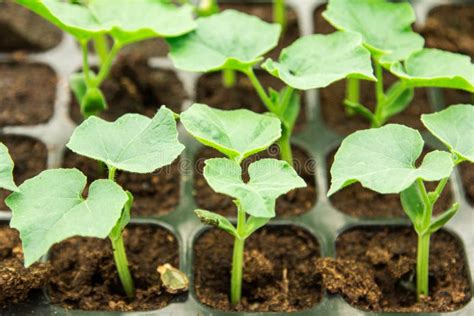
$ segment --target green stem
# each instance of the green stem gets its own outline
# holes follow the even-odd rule
[[[430,238],[430,234],[422,234],[418,236],[417,259],[417,290],[418,300],[420,297],[420,295],[428,295],[428,288],[429,282],[428,284],[429,268],[429,260]]]
[[[114,167],[108,166],[108,179],[114,181],[115,183],[116,168]]]
[[[346,82],[346,93],[347,99],[348,101],[353,103],[354,104],[359,104],[360,102],[360,80],[355,78],[348,78]],[[352,116],[356,113],[355,112],[352,108],[348,107],[345,107],[347,116]]]
[[[236,73],[234,70],[230,69],[224,69],[222,72],[223,86],[227,88],[231,88],[235,86],[236,80]]]
[[[128,262],[125,250],[122,233],[118,238],[110,238],[112,245],[113,249],[114,259],[117,269],[121,283],[128,298],[133,299],[135,295],[135,289],[133,280],[129,270]]]
[[[235,238],[234,243],[232,263],[231,282],[231,291],[230,295],[231,299],[231,304],[235,305],[239,303],[241,299],[242,285],[243,261],[245,238]],[[239,205],[238,209],[237,228],[238,235],[243,237],[245,230],[245,224],[246,219],[245,217],[245,213]]]
[[[285,32],[287,23],[286,18],[286,13],[285,0],[274,0],[273,9],[273,21],[281,25],[282,31],[282,35]]]
[[[115,42],[107,57],[102,65],[101,64],[100,70],[97,76],[94,81],[94,85],[95,87],[99,87],[108,75],[110,71],[111,67],[116,56],[122,47],[122,44],[119,42]]]
[[[100,65],[103,65],[106,60],[109,53],[109,49],[107,41],[107,39],[104,35],[100,34],[102,35],[96,35],[93,40],[94,42],[94,46],[96,54],[99,56]]]
[[[433,206],[439,198],[445,187],[449,179],[449,177],[442,179],[438,184],[436,188],[433,192],[429,193],[430,201],[432,204]]]
[[[383,104],[385,96],[384,94],[383,85],[383,70],[381,64],[376,60],[374,60],[375,74],[376,74],[377,82],[375,83],[376,103],[376,107],[374,119],[372,122],[372,127],[380,127],[382,124]]]
[[[286,128],[282,128],[282,135],[280,139],[279,139],[277,143],[280,149],[280,153],[281,159],[287,162],[291,165],[293,165],[293,158],[291,146],[291,131],[290,131]]]
[[[262,101],[269,111],[273,113],[277,113],[277,110],[275,106],[258,79],[255,74],[252,67],[250,66],[244,73],[246,74],[257,92],[257,93]]]
[[[82,41],[80,42],[82,54],[83,68],[84,79],[86,84],[88,88],[92,86],[92,80],[90,77],[90,70],[88,58],[89,53],[88,48],[88,42],[86,41]]]

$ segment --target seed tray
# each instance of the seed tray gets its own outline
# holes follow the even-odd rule
[[[192,164],[182,164],[185,168],[181,168],[180,201],[176,209],[161,217],[134,217],[132,223],[159,225],[171,231],[179,242],[180,268],[190,277],[190,288],[188,293],[162,309],[143,312],[91,312],[75,310],[71,311],[49,303],[47,295],[37,295],[25,302],[0,310],[0,315],[183,315],[279,315],[283,313],[225,312],[214,310],[200,303],[197,298],[194,290],[193,255],[193,243],[200,234],[208,228],[201,224],[192,211],[197,207],[192,193],[194,180]],[[338,235],[350,228],[366,226],[410,226],[409,219],[402,218],[357,219],[344,214],[333,207],[325,194],[328,187],[326,156],[339,145],[343,138],[325,126],[319,110],[318,90],[306,91],[307,119],[304,130],[294,135],[293,143],[304,149],[315,161],[315,177],[318,196],[314,207],[305,214],[287,219],[274,218],[269,225],[295,225],[305,229],[315,236],[319,243],[322,256],[336,257],[335,241]],[[80,50],[72,38],[64,33],[62,41],[57,47],[45,52],[26,55],[26,61],[47,64],[56,72],[58,79],[53,116],[47,123],[33,126],[11,126],[3,128],[0,133],[24,135],[41,140],[48,147],[48,168],[57,168],[61,166],[66,144],[75,126],[69,115],[70,94],[68,86],[68,76],[81,67],[82,60]],[[458,238],[464,247],[468,268],[469,282],[472,290],[474,285],[471,277],[474,273],[474,233],[473,229],[474,217],[474,208],[469,205],[464,194],[459,173],[455,171],[450,182],[454,197],[460,204],[460,211],[447,225],[445,229]],[[310,309],[291,313],[293,315],[389,315],[392,313],[366,312],[349,305],[341,296],[324,294],[322,300]],[[312,0],[288,0],[288,4],[297,12],[301,35],[313,34],[313,11],[326,1]],[[168,59],[158,57],[150,60],[150,66],[175,71],[188,95],[188,99],[183,102],[182,109],[186,109],[194,101],[196,83],[200,75],[176,71]],[[423,24],[430,9],[440,4],[453,3],[473,3],[469,1],[412,0],[418,19],[418,23]],[[179,125],[180,139],[186,147],[180,158],[185,161],[193,162],[196,153],[202,147]],[[441,91],[432,89],[429,92],[430,104],[435,111],[443,108]],[[474,302],[472,299],[468,304],[459,310],[441,314],[452,315],[474,315]],[[422,133],[428,145],[435,147],[440,146],[435,139],[426,133]],[[11,54],[0,54],[0,62],[8,62],[14,60]],[[0,211],[0,221],[7,221],[11,218],[9,211]],[[416,313],[420,315],[435,315],[438,313]]]

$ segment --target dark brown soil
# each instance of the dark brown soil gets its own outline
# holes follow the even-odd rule
[[[417,236],[412,228],[397,228],[363,227],[348,230],[338,237],[336,244],[337,260],[330,259],[323,262],[316,268],[317,272],[323,274],[324,286],[332,293],[340,293],[351,304],[364,310],[390,312],[445,312],[458,309],[467,304],[471,297],[471,293],[464,251],[462,246],[456,238],[444,231],[440,231],[432,235],[430,253],[430,281],[429,296],[417,302],[415,281],[417,242]]]
[[[445,106],[447,107],[451,105],[462,104],[473,104],[474,102],[474,94],[470,93],[466,91],[450,89],[442,89],[443,93],[443,97]]]
[[[199,79],[197,83],[197,102],[206,104],[213,107],[226,110],[230,110],[244,108],[260,113],[268,112],[255,90],[249,79],[244,75],[240,73],[236,73],[237,77],[236,85],[231,88],[224,87],[222,83],[222,76],[221,72],[216,72],[203,75]],[[272,76],[266,72],[257,70],[256,74],[265,88],[271,87],[277,90],[281,89],[285,86],[280,80]],[[295,124],[295,132],[302,130],[305,124],[306,116],[304,93],[301,96],[301,108],[299,116]]]
[[[0,223],[0,308],[11,304],[15,304],[26,299],[33,289],[41,289],[46,282],[48,277],[50,268],[49,264],[41,263],[36,263],[26,269],[23,264],[23,254],[18,232]]]
[[[176,207],[179,202],[180,192],[180,174],[179,169],[180,167],[179,158],[170,165],[159,169],[151,174],[137,174],[118,171],[117,182],[134,195],[134,201],[132,211],[132,215],[137,216],[159,216],[164,215],[170,212]],[[88,177],[89,183],[97,179],[107,177],[107,172],[106,168],[102,174],[99,169],[99,165],[97,161],[75,154],[68,150],[65,154],[63,165],[66,168],[78,168]]]
[[[314,12],[314,17],[313,15],[314,21],[314,32],[317,34],[329,34],[334,32],[337,31],[332,25],[323,18],[322,14],[326,9],[326,4],[317,7],[315,11]]]
[[[227,233],[217,229],[211,229],[202,234],[196,241],[194,245],[194,276],[196,295],[200,302],[215,309],[227,311],[271,312],[291,312],[310,308],[321,300],[322,294],[320,279],[312,276],[313,267],[307,264],[319,258],[320,250],[317,241],[311,234],[301,228],[284,226],[282,227],[266,227],[259,230],[246,240],[244,258],[244,266],[241,303],[234,307],[229,303],[230,277],[233,242],[233,238]]]
[[[108,103],[108,109],[102,113],[102,117],[107,120],[115,120],[121,116],[128,113],[137,113],[152,117],[157,111],[161,105],[165,105],[172,110],[180,113],[182,104],[186,97],[186,94],[182,85],[174,72],[167,70],[159,69],[155,69],[148,66],[148,62],[146,58],[147,52],[139,50],[134,50],[121,54],[116,61],[107,80],[105,80],[101,87]],[[80,108],[71,92],[71,118],[77,123],[82,122],[82,116],[80,112]]]
[[[10,52],[19,50],[34,51],[40,51],[49,49],[59,44],[63,35],[60,30],[39,16],[17,4],[12,0],[7,0],[0,3],[0,52]]]
[[[298,147],[293,147],[293,151],[295,163],[295,168],[300,176],[305,180],[308,186],[304,188],[293,190],[277,199],[276,206],[276,213],[277,217],[287,217],[300,215],[309,211],[315,204],[317,195],[314,176],[315,172],[315,161],[309,157],[307,153]],[[198,207],[215,212],[225,216],[236,216],[237,210],[231,198],[225,195],[214,192],[207,183],[203,175],[204,163],[206,159],[224,156],[212,148],[205,147],[196,154],[194,182],[194,194]],[[255,161],[264,158],[279,158],[279,148],[275,145],[268,150],[257,154],[248,158],[243,162],[244,174],[244,181],[249,178],[246,172],[248,166]]]
[[[282,37],[281,36],[277,47],[267,54],[267,57],[277,60],[282,49],[292,44],[297,39],[300,37],[300,33],[299,29],[298,20],[296,13],[293,9],[287,9],[287,25],[286,30]],[[225,3],[219,4],[221,9],[221,10],[232,9],[256,16],[265,21],[273,23],[272,3],[253,3],[250,1],[243,1],[247,3]]]
[[[466,198],[471,205],[474,206],[474,164],[467,162],[460,164],[460,172],[461,178],[463,185]]]
[[[450,4],[446,5],[441,5],[436,7],[429,12],[425,25],[421,32],[425,39],[427,47],[437,48],[450,51],[469,55],[474,59],[474,39],[472,35],[472,30],[474,30],[474,6],[471,4]]]
[[[68,309],[126,311],[137,310],[148,310],[161,308],[169,304],[177,296],[166,293],[157,270],[158,266],[168,263],[175,267],[179,267],[178,243],[175,237],[165,229],[154,226],[139,225],[127,228],[124,232],[124,237],[130,269],[136,288],[136,298],[132,302],[128,301],[123,291],[114,262],[110,239],[83,238],[79,237],[71,238],[53,247],[50,257],[52,268],[52,275],[49,282],[48,293],[53,303]]]
[[[355,183],[337,192],[329,198],[334,207],[342,212],[351,216],[365,218],[392,217],[404,217],[406,216],[401,205],[399,194],[380,194],[369,189],[364,188],[360,183]],[[440,214],[449,208],[454,201],[453,194],[450,188],[450,183],[449,181],[434,208],[433,214]],[[331,179],[330,173],[330,169],[334,160],[335,150],[327,156],[327,167],[328,185]],[[436,188],[437,182],[426,182],[426,188],[431,191]],[[422,157],[428,152],[424,150]]]
[[[8,148],[11,156],[15,164],[13,173],[15,182],[18,185],[22,184],[25,180],[35,176],[47,168],[47,147],[40,141],[26,136],[10,135],[0,135],[0,142],[4,143]],[[5,205],[4,200],[11,192],[1,189],[0,192],[0,210],[6,210],[7,206]]]
[[[46,65],[33,63],[0,63],[0,127],[12,125],[32,125],[46,122],[53,116],[56,91],[57,78],[54,71]]]
[[[343,105],[343,101],[345,97],[345,79],[332,84],[326,88],[320,89],[320,103],[323,119],[330,128],[341,134],[346,135],[359,130],[369,128],[370,124],[366,119],[358,115],[351,117],[347,116]],[[390,119],[387,123],[394,123],[403,124],[420,130],[424,129],[420,119],[421,114],[431,112],[431,110],[426,89],[416,89],[414,98],[408,108]],[[375,109],[375,86],[373,82],[361,80],[360,101],[372,111]],[[396,81],[394,75],[384,72],[384,85],[386,90]]]

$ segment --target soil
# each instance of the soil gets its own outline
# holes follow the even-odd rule
[[[474,102],[474,94],[470,93],[466,91],[450,89],[442,89],[444,102],[445,106],[453,105],[458,104],[473,104]]]
[[[12,229],[5,225],[0,224],[0,308],[11,304],[15,304],[26,299],[29,295],[34,293],[39,294],[41,289],[46,282],[49,275],[50,269],[49,264],[43,263],[36,263],[26,269],[23,264],[23,254],[19,237],[18,231]]]
[[[231,110],[245,108],[258,113],[268,112],[267,108],[265,107],[250,81],[244,74],[236,73],[236,83],[234,87],[230,88],[224,87],[222,83],[222,72],[215,72],[202,75],[197,81],[196,96],[197,102],[206,104],[213,107],[226,110]],[[261,70],[257,70],[256,74],[262,84],[265,88],[271,87],[276,90],[282,89],[284,85],[280,80]],[[306,119],[306,110],[304,94],[301,94],[301,108],[299,116],[295,124],[295,132],[301,131],[304,127]]]
[[[157,111],[161,105],[165,105],[172,110],[176,112],[181,112],[181,107],[183,102],[187,97],[182,84],[174,72],[169,70],[151,68],[148,64],[147,55],[147,51],[137,49],[120,54],[111,70],[109,78],[105,80],[101,87],[107,101],[109,108],[100,115],[105,119],[112,121],[127,113],[137,113],[152,117]],[[71,92],[71,116],[74,121],[79,124],[83,119],[80,111],[80,107]]]
[[[162,308],[170,303],[176,296],[166,292],[157,271],[158,266],[168,263],[175,267],[179,267],[178,243],[176,239],[168,230],[154,226],[141,225],[137,226],[131,226],[124,231],[124,238],[130,269],[136,288],[136,299],[130,302],[123,291],[114,262],[110,240],[106,239],[75,237],[68,239],[53,247],[50,256],[52,271],[48,287],[48,293],[53,303],[68,309],[125,311],[149,310]]]
[[[460,173],[463,186],[467,201],[472,205],[470,206],[474,206],[474,167],[473,163],[465,162],[460,165]]]
[[[337,259],[325,259],[316,262],[315,271],[318,275],[322,275],[324,286],[330,293],[342,295],[348,303],[364,310],[390,312],[445,312],[458,309],[467,304],[471,297],[471,293],[464,251],[460,242],[452,235],[444,231],[437,232],[431,236],[430,261],[430,279],[429,296],[423,298],[417,303],[415,281],[417,242],[417,236],[412,228],[402,228],[363,227],[348,230],[338,237],[336,244]]]
[[[361,184],[357,182],[337,192],[330,197],[331,202],[335,208],[344,213],[351,216],[363,218],[403,217],[406,217],[401,204],[399,194],[380,194],[369,189],[364,188]],[[450,207],[454,201],[452,190],[450,189],[451,185],[449,181],[434,208],[432,213],[435,215],[442,213]],[[327,160],[327,175],[329,184],[331,178],[330,173],[330,168],[334,160],[335,150],[328,155]],[[435,189],[438,182],[425,182],[427,190],[431,191]],[[425,150],[421,155],[420,162],[428,150]]]
[[[117,182],[134,195],[134,201],[132,211],[132,215],[137,216],[159,216],[164,215],[172,211],[179,204],[180,190],[180,163],[178,158],[170,166],[166,166],[157,170],[151,174],[139,174],[117,171]],[[63,167],[68,168],[78,168],[88,177],[89,183],[97,179],[106,177],[107,169],[102,174],[99,169],[99,165],[97,161],[81,156],[67,150],[64,157]]]
[[[306,181],[308,187],[293,190],[277,199],[276,204],[276,217],[288,217],[300,215],[309,211],[315,205],[317,196],[314,174],[315,174],[315,161],[309,157],[305,151],[298,147],[293,146],[293,151],[295,163],[295,168],[300,176]],[[231,198],[225,195],[214,192],[207,183],[203,175],[204,163],[206,159],[224,156],[212,148],[204,147],[197,153],[195,162],[194,189],[193,193],[195,197],[197,205],[201,208],[215,212],[225,216],[236,217],[237,210]],[[243,162],[244,174],[243,176],[244,180],[248,180],[247,168],[254,161],[264,158],[279,158],[279,147],[274,144],[269,150],[259,153],[248,158]]]
[[[332,25],[323,18],[322,14],[326,9],[326,4],[324,4],[319,6],[315,9],[313,17],[314,21],[314,32],[317,34],[329,34],[334,32],[337,31]]]
[[[0,63],[0,127],[15,125],[33,125],[46,122],[53,116],[56,91],[57,78],[54,71],[48,65],[33,63]]]
[[[300,37],[300,32],[298,22],[298,18],[296,12],[292,9],[287,8],[287,25],[286,30],[280,39],[277,47],[268,53],[267,57],[277,60],[282,49],[292,44],[297,39]],[[263,20],[268,22],[273,23],[272,3],[253,3],[250,1],[243,1],[247,3],[225,3],[219,4],[221,10],[232,9],[240,11],[258,17]]]
[[[231,307],[228,295],[230,287],[230,277],[233,243],[233,238],[227,233],[218,229],[211,229],[202,234],[194,243],[194,279],[196,295],[200,302],[215,309],[227,311],[270,312],[291,312],[310,308],[320,301],[322,297],[322,292],[320,278],[311,274],[313,268],[307,264],[321,256],[319,246],[315,238],[305,230],[291,226],[273,226],[260,229],[247,239],[245,245],[242,293],[242,300],[237,306]]]
[[[62,36],[61,31],[53,25],[39,16],[17,4],[12,0],[7,0],[0,3],[0,52],[11,52],[20,50],[27,51],[41,51],[53,48],[60,43]]]
[[[19,185],[28,179],[35,176],[47,168],[47,160],[48,154],[46,146],[38,140],[29,137],[16,135],[0,135],[0,142],[4,143],[7,147],[12,158],[15,164],[13,173],[16,185]],[[7,206],[5,205],[4,200],[11,192],[1,189],[0,192],[0,210],[6,210]]]

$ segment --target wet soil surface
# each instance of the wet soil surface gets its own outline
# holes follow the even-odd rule
[[[465,162],[460,165],[460,173],[463,186],[466,197],[466,198],[471,205],[472,206],[474,206],[474,164],[467,162]]]
[[[163,264],[168,263],[175,267],[179,267],[178,246],[176,238],[167,230],[153,226],[140,225],[127,228],[124,232],[124,238],[131,272],[136,288],[136,298],[132,301],[128,301],[123,291],[114,262],[110,239],[83,238],[79,237],[71,238],[53,247],[50,258],[52,273],[48,288],[48,293],[53,303],[68,309],[97,310],[132,311],[158,309],[167,305],[177,296],[166,293],[156,268]]]
[[[137,216],[157,216],[164,215],[172,211],[176,207],[179,202],[180,192],[180,167],[179,158],[170,165],[161,168],[150,174],[138,174],[121,171],[117,171],[117,182],[126,190],[130,191],[134,197],[134,201],[132,209],[132,215]],[[100,171],[98,162],[94,160],[76,154],[66,149],[66,151],[63,163],[63,167],[68,168],[76,168],[82,171],[88,178],[89,183],[97,179],[107,177],[107,169]]]
[[[206,104],[213,107],[226,110],[231,110],[245,108],[258,113],[268,112],[267,108],[265,107],[250,81],[246,76],[240,73],[236,73],[236,85],[231,88],[224,87],[222,83],[222,72],[213,73],[205,74],[198,79],[197,85],[196,98],[197,102]],[[256,74],[262,84],[265,88],[271,87],[276,90],[282,89],[284,85],[280,80],[261,70],[257,70]],[[301,96],[301,108],[299,116],[295,124],[295,131],[297,132],[302,130],[305,124],[306,116],[305,102],[304,93]]]
[[[0,308],[15,304],[26,299],[30,293],[36,292],[36,294],[42,295],[39,290],[46,282],[49,275],[50,268],[49,264],[43,263],[36,263],[26,269],[23,264],[23,254],[18,232],[1,223],[0,224]]]
[[[298,20],[296,13],[293,9],[287,8],[287,27],[276,48],[269,52],[266,56],[276,60],[277,60],[282,49],[291,45],[294,41],[300,37],[300,33],[299,29]],[[240,11],[258,17],[263,20],[268,22],[273,23],[272,3],[253,3],[247,0],[246,3],[225,3],[219,4],[221,10],[232,9]]]
[[[30,137],[13,135],[0,135],[0,142],[4,143],[7,147],[12,158],[15,164],[13,173],[15,182],[18,185],[22,184],[25,180],[35,176],[47,168],[47,148],[43,143]],[[5,205],[4,200],[11,192],[1,189],[0,192],[0,210],[6,210],[7,206]]]
[[[57,78],[54,71],[46,65],[34,63],[0,63],[0,127],[14,125],[32,125],[46,122],[53,116],[56,91]]]
[[[317,195],[314,176],[315,172],[315,161],[309,157],[307,153],[298,147],[293,147],[293,151],[295,163],[295,169],[298,173],[306,182],[308,186],[304,188],[293,190],[277,199],[276,206],[276,213],[277,217],[287,217],[300,215],[309,211],[315,204]],[[231,198],[225,195],[214,192],[207,183],[203,175],[203,169],[205,165],[205,160],[211,158],[224,156],[212,148],[205,147],[197,153],[195,163],[196,168],[194,178],[194,194],[198,207],[215,212],[225,216],[236,217],[237,210]],[[244,175],[243,174],[244,182],[248,180],[247,168],[254,161],[264,158],[279,158],[279,151],[278,146],[274,145],[268,150],[261,152],[246,159],[243,163]]]
[[[364,227],[348,230],[338,237],[336,244],[337,260],[326,258],[321,261],[317,261],[314,271],[322,275],[324,286],[329,292],[334,294],[339,293],[351,304],[364,310],[390,312],[445,312],[458,309],[467,304],[471,297],[471,293],[464,251],[461,245],[455,237],[444,231],[439,231],[431,236],[430,262],[430,280],[429,295],[417,303],[415,279],[417,242],[417,235],[412,228],[388,228]]]
[[[355,183],[337,192],[329,198],[334,207],[342,212],[351,216],[363,218],[398,217],[405,217],[406,215],[403,210],[398,194],[380,194],[374,191],[365,188],[359,183]],[[449,181],[436,204],[433,211],[435,215],[442,213],[450,207],[454,201],[453,195]],[[327,159],[328,185],[331,179],[330,173],[330,169],[334,160],[335,150],[329,154]],[[424,182],[428,191],[434,190],[438,182]],[[418,161],[422,161],[423,156],[430,151],[425,149]]]
[[[200,302],[215,309],[227,311],[272,312],[291,312],[310,308],[320,301],[322,297],[321,283],[318,276],[311,276],[313,267],[307,264],[317,259],[320,254],[319,245],[313,236],[303,229],[289,226],[281,227],[266,227],[259,230],[246,240],[245,246],[242,297],[241,303],[234,307],[230,305],[229,299],[233,238],[227,233],[217,229],[211,229],[202,234],[196,241],[194,245],[194,274],[196,295]]]
[[[182,85],[175,73],[169,70],[151,68],[148,64],[146,57],[148,53],[147,50],[137,50],[139,49],[120,54],[116,61],[107,80],[105,80],[101,87],[108,104],[108,109],[101,114],[104,119],[112,121],[127,113],[137,113],[151,117],[154,116],[161,105],[165,105],[172,110],[180,113],[182,104],[186,97],[186,94]],[[71,116],[74,121],[79,124],[83,119],[80,111],[80,107],[71,92]]]
[[[12,0],[8,0],[0,2],[0,52],[10,52],[19,50],[30,51],[40,51],[49,49],[59,44],[62,37],[61,31],[53,25],[39,16],[17,4]]]

